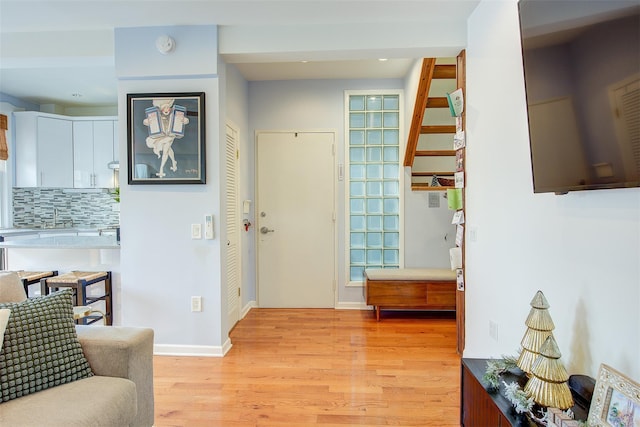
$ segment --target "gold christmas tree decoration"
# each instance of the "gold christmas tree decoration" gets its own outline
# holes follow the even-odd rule
[[[540,354],[531,367],[531,376],[524,388],[525,393],[532,397],[535,402],[543,406],[557,408],[565,410],[572,407],[574,403],[568,384],[569,375],[560,360],[561,354],[554,337],[550,335],[539,349]]]
[[[552,332],[555,326],[548,311],[550,306],[542,292],[539,289],[530,303],[532,308],[525,322],[527,329],[521,342],[521,351],[517,363],[518,367],[528,374],[531,374],[531,367],[540,354],[540,348],[548,337],[552,336]]]

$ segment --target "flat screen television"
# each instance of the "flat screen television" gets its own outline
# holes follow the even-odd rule
[[[518,7],[526,94],[534,193],[552,192],[558,194],[582,190],[640,187],[640,1],[598,0],[519,0]]]

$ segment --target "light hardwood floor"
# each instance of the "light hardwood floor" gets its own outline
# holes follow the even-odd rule
[[[253,309],[239,322],[231,333],[232,348],[224,358],[155,356],[154,361],[155,401],[155,426],[164,426],[323,426],[459,426],[459,394],[460,358],[456,352],[456,327],[454,317],[416,313],[408,314],[383,312],[382,322],[376,322],[372,311],[320,309]]]

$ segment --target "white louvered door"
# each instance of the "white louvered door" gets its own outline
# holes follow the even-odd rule
[[[624,164],[625,178],[628,181],[634,181],[640,179],[640,79],[637,75],[633,80],[624,84],[620,87],[614,89],[613,93],[615,113],[615,123],[622,159]]]
[[[239,233],[240,227],[238,205],[238,131],[228,123],[226,126],[226,196],[226,230],[227,234],[226,251],[226,263],[227,295],[229,330],[236,324],[240,317],[240,272],[241,268],[239,244]]]

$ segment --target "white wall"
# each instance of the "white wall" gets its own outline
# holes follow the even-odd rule
[[[345,159],[344,134],[344,90],[390,89],[403,89],[402,80],[388,79],[386,80],[312,80],[249,82],[249,97],[251,101],[249,107],[250,134],[253,139],[256,131],[273,130],[321,130],[336,131],[336,162],[344,164]],[[338,181],[336,191],[338,283],[338,305],[343,307],[362,306],[364,302],[362,287],[345,287],[346,280],[344,259],[345,244],[344,181]]]
[[[537,290],[542,290],[551,305],[550,312],[556,327],[554,334],[562,353],[562,360],[570,374],[581,373],[595,377],[600,363],[605,363],[636,379],[640,378],[640,224],[640,189],[599,190],[570,193],[564,196],[549,194],[533,195],[516,0],[482,1],[469,20],[467,59],[467,173],[469,177],[467,196],[467,226],[477,229],[477,241],[471,242],[467,233],[466,260],[466,342],[465,357],[498,357],[502,354],[515,354],[526,329],[524,322],[531,308],[529,304]],[[489,320],[498,323],[498,341],[489,337]]]
[[[121,165],[127,165],[127,115],[126,94],[131,93],[190,92],[206,92],[206,185],[128,185],[126,168],[120,169],[121,197],[121,235],[122,325],[153,327],[155,331],[156,352],[168,353],[219,355],[228,347],[226,306],[222,304],[226,291],[221,288],[221,257],[220,242],[224,237],[220,223],[220,142],[221,136],[219,78],[211,71],[217,69],[216,45],[211,39],[211,33],[215,34],[215,27],[197,27],[181,28],[158,28],[116,29],[116,69],[119,79],[118,86]],[[204,214],[214,214],[216,239],[212,240],[191,240],[190,225],[196,223],[204,223]],[[166,32],[175,36],[181,55],[160,55],[149,41]],[[190,313],[190,296],[202,296],[202,312]],[[183,68],[183,54],[189,58],[188,68]]]
[[[64,108],[64,115],[73,116],[117,116],[118,110],[117,105],[112,106],[88,107],[68,107]]]
[[[249,82],[249,109],[251,140],[249,144],[253,151],[254,145],[253,138],[256,130],[328,130],[336,132],[336,162],[344,164],[344,90],[391,89],[404,89],[405,111],[405,134],[410,124],[420,71],[420,60],[405,81],[397,80],[330,80]],[[449,268],[448,250],[432,250],[433,240],[443,240],[447,230],[453,240],[454,229],[442,230],[442,216],[447,217],[449,224],[452,213],[447,210],[446,200],[441,199],[441,208],[428,208],[428,195],[423,192],[411,192],[410,187],[410,177],[405,170],[404,243],[405,253],[404,257],[406,266],[444,268]],[[338,307],[361,307],[365,304],[362,288],[345,286],[347,279],[345,272],[345,245],[348,240],[345,234],[345,192],[344,181],[338,181],[336,189],[336,200],[338,243]],[[247,292],[255,291],[255,265],[251,264],[248,275],[253,281],[253,288]],[[249,184],[253,195],[254,176],[252,170]],[[406,144],[406,135],[401,135],[402,145]],[[438,225],[436,230],[430,225],[437,221]]]

